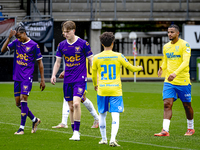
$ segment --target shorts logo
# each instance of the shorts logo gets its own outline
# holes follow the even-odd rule
[[[78,88],[78,92],[81,93],[83,92],[83,89],[82,88]]]
[[[22,116],[25,116],[27,114],[25,113],[21,113]]]
[[[190,94],[184,94],[185,97],[190,97],[192,95]]]
[[[26,85],[24,85],[23,88],[24,90],[28,90],[28,86]]]
[[[122,107],[120,106],[118,106],[118,110],[122,110]]]

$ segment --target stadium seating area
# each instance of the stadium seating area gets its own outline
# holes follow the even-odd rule
[[[91,0],[75,0],[71,1],[61,0],[52,0],[52,14],[55,21],[62,21],[67,19],[71,19],[75,21],[88,21],[93,20],[108,21],[116,20],[121,21],[143,21],[154,20],[158,21],[174,20],[181,21],[190,20],[194,20],[198,21],[200,20],[199,16],[200,12],[200,0],[189,0],[189,5],[187,8],[187,0],[154,0],[152,4],[150,0],[116,0],[116,5],[114,0],[93,0],[93,4],[91,9]],[[1,0],[1,4],[3,8],[2,13],[9,16],[18,16],[18,21],[22,20],[22,18],[26,16],[26,12],[27,6],[26,1],[24,1],[24,9],[20,9],[20,0],[17,1],[13,0]],[[43,13],[44,9],[44,0],[39,0],[36,5],[39,11]],[[48,8],[48,4],[46,4],[46,8]],[[92,10],[92,16],[90,15]]]

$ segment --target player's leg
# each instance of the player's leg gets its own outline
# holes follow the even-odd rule
[[[119,126],[119,113],[123,112],[124,108],[122,96],[111,96],[113,97],[109,97],[110,107],[109,112],[111,112],[112,117],[112,121],[111,136],[110,143],[109,145],[113,147],[117,146],[121,146],[118,144],[117,145],[116,138],[118,132]]]
[[[69,110],[70,118],[71,125],[73,132],[74,130],[74,112],[73,101],[68,101]]]
[[[191,86],[190,84],[186,86],[179,86],[177,87],[177,91],[178,95],[182,102],[183,106],[184,107],[187,119],[187,132],[185,134],[186,136],[190,136],[194,134],[195,133],[194,126],[193,111],[193,109],[191,105]]]
[[[164,83],[163,91],[163,95],[164,109],[163,126],[163,128],[161,132],[159,133],[154,134],[154,136],[169,136],[169,130],[170,122],[172,115],[172,109],[173,103],[177,98],[175,89],[174,85],[173,85],[169,83]]]
[[[79,131],[80,127],[81,111],[81,105],[80,107],[81,99],[81,98],[77,96],[74,96],[73,99],[73,107],[74,111],[73,115],[74,121],[74,129],[73,136],[68,140],[74,140],[79,141],[80,139],[80,135]]]
[[[108,109],[108,97],[104,96],[101,96],[97,95],[97,103],[99,115],[99,124],[101,136],[102,138],[100,142],[98,143],[101,144],[107,144],[106,128],[106,117]]]
[[[85,87],[86,83],[85,81],[83,82],[77,82],[72,84],[73,90],[73,107],[74,111],[73,115],[74,119],[74,129],[73,136],[68,140],[74,140],[79,141],[80,139],[80,135],[79,130],[80,126],[81,112],[81,108],[80,104],[81,102],[81,98],[83,95],[85,91]]]
[[[92,102],[87,98],[86,97],[85,92],[84,94],[81,101],[83,104],[88,110],[93,117],[94,118],[94,122],[92,127],[90,128],[98,128],[99,124],[99,117],[94,107]]]
[[[36,132],[37,128],[37,126],[40,122],[40,119],[35,117],[29,109],[27,105],[27,102],[28,96],[32,88],[32,82],[28,81],[18,82],[15,81],[14,85],[14,89],[15,95],[16,104],[21,110],[21,122],[19,130],[14,134],[23,134],[24,132],[24,128],[27,116],[29,116],[29,117],[33,122],[33,127],[31,132],[33,133]],[[18,94],[21,93],[20,96],[20,98]]]
[[[60,123],[56,126],[52,126],[52,128],[68,128],[67,122],[69,114],[69,107],[68,103],[65,99],[65,97],[63,101],[62,114],[62,122]]]

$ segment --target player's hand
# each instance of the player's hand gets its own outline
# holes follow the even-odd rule
[[[43,91],[45,88],[45,82],[46,81],[42,80],[41,79],[40,86],[41,91]]]
[[[176,76],[176,75],[177,74],[173,73],[169,75],[171,76],[168,77],[168,81],[173,81]]]
[[[60,79],[64,78],[64,75],[65,71],[62,71],[59,76],[59,78],[62,78]]]
[[[56,77],[54,76],[52,76],[51,78],[51,82],[54,86],[56,82]]]
[[[10,31],[9,38],[10,40],[16,33],[16,31],[11,29]]]
[[[161,77],[162,73],[162,68],[160,67],[158,71],[158,77]]]
[[[143,66],[140,66],[142,69],[140,70],[144,70],[143,69]]]
[[[98,86],[94,86],[95,91],[99,90],[98,89]]]

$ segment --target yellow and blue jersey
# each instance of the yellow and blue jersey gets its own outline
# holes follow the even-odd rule
[[[97,94],[100,96],[122,96],[122,88],[120,74],[121,65],[133,72],[136,71],[138,71],[142,69],[142,67],[136,67],[129,63],[127,59],[120,53],[114,52],[111,50],[106,50],[108,51],[104,51],[94,56],[93,60],[92,71],[92,77],[94,86],[97,86],[97,73],[98,75],[98,89]]]
[[[172,84],[175,85],[186,85],[190,84],[189,64],[191,53],[191,49],[189,43],[179,38],[179,39],[175,44],[171,44],[171,41],[164,45],[163,49],[163,53],[164,57],[163,62],[161,66],[162,70],[167,70],[164,83],[165,82],[168,82]],[[171,81],[169,82],[168,79],[169,75],[173,73],[177,74],[173,81]]]

